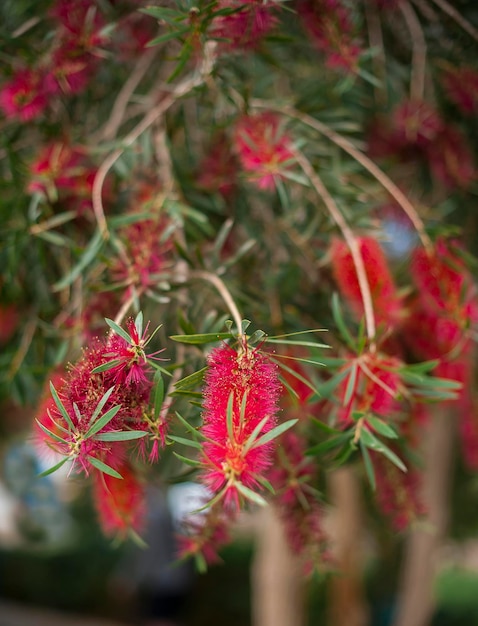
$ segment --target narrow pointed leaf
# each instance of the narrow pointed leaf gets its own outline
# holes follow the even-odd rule
[[[295,425],[298,421],[298,419],[292,419],[280,424],[261,437],[253,444],[252,448],[259,447],[273,440]]]
[[[50,380],[50,389],[55,403],[71,430],[71,431],[75,431],[75,427],[72,421],[57,392],[52,382]]]
[[[364,446],[382,454],[388,458],[395,465],[404,472],[407,472],[407,468],[401,459],[391,450],[369,431],[363,428],[360,435],[360,440]]]
[[[266,506],[267,504],[266,500],[261,496],[238,481],[235,485],[238,491],[247,499],[261,506]]]
[[[168,439],[186,446],[191,447],[198,449],[201,449],[202,447],[200,443],[196,441],[184,438],[179,436],[170,435],[169,434]]]
[[[183,335],[174,335],[170,336],[171,340],[181,343],[196,345],[206,344],[223,340],[231,338],[231,333],[203,333],[205,334]]]
[[[123,478],[118,472],[111,467],[105,463],[94,457],[88,456],[87,458],[93,467],[106,474],[119,479]]]
[[[366,473],[371,487],[373,491],[376,491],[376,484],[375,473],[370,455],[368,450],[361,440],[360,442],[360,446],[364,462]]]
[[[398,438],[398,435],[394,428],[380,419],[372,415],[368,415],[366,419],[367,423],[377,432],[383,436],[389,438],[394,439]]]
[[[60,461],[52,467],[42,472],[37,475],[39,477],[44,477],[53,473],[59,469],[61,467],[69,460],[70,460],[70,457],[65,457]]]
[[[111,387],[111,388],[107,390],[98,403],[90,419],[90,424],[92,424],[97,419],[114,390],[115,388],[116,387]]]
[[[35,419],[35,420],[43,432],[53,439],[57,441],[68,445],[68,442],[64,439],[58,435],[54,433],[46,427],[36,418]]]
[[[176,456],[179,460],[187,465],[194,467],[197,467],[203,465],[200,461],[192,459],[190,459],[181,455],[174,451],[173,452],[174,456]]]
[[[90,427],[85,435],[85,438],[89,438],[97,433],[113,419],[121,408],[121,405],[116,405],[110,409],[102,416]]]
[[[155,383],[154,390],[154,410],[153,414],[156,421],[160,414],[164,399],[164,382],[160,372],[156,371],[154,378]]]
[[[99,433],[92,438],[99,441],[109,442],[118,441],[125,441],[138,439],[142,438],[148,434],[146,431],[111,431],[104,433]]]
[[[122,362],[120,359],[115,359],[96,367],[92,370],[91,371],[92,374],[95,374],[110,370],[114,368]]]
[[[266,423],[270,420],[269,416],[267,415],[258,423],[249,437],[245,443],[243,449],[244,453],[248,451],[253,445],[259,436]]]
[[[105,320],[108,325],[114,332],[125,340],[128,344],[133,345],[133,341],[129,333],[122,328],[115,322],[109,318],[105,318]]]
[[[352,399],[353,395],[355,391],[355,387],[357,380],[358,367],[356,362],[354,361],[350,369],[350,374],[349,378],[347,382],[343,404],[346,408]]]

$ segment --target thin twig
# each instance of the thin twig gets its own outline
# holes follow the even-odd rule
[[[242,318],[238,309],[231,295],[224,282],[216,275],[210,272],[201,270],[194,270],[188,275],[192,278],[197,278],[205,280],[209,282],[215,286],[229,310],[237,327],[239,336],[242,334]]]
[[[426,68],[426,61],[427,47],[422,27],[416,14],[408,0],[403,0],[399,3],[399,7],[406,22],[410,35],[412,43],[412,67],[410,85],[410,94],[411,100],[423,100],[424,96]]]
[[[129,297],[123,304],[119,310],[114,320],[117,325],[120,325],[131,307],[134,303],[136,301],[141,297],[145,290],[145,287],[137,289],[133,289],[132,293]]]
[[[368,35],[370,46],[376,50],[376,55],[373,56],[372,61],[375,73],[385,86],[386,83],[386,67],[385,46],[384,46],[382,29],[380,17],[375,4],[370,0],[366,0],[365,5],[365,11]],[[387,91],[374,84],[374,90],[375,100],[377,104],[385,105],[387,101]]]
[[[372,342],[371,351],[374,350],[373,343],[376,332],[376,327],[371,292],[365,267],[358,240],[350,227],[345,220],[340,210],[319,176],[315,171],[309,161],[302,152],[295,150],[295,157],[297,162],[309,179],[315,190],[324,203],[329,213],[341,231],[350,251],[356,272],[364,308],[365,320],[368,338]]]
[[[451,5],[445,0],[430,0],[433,2],[445,13],[450,17],[464,30],[476,41],[478,41],[478,30],[467,20]]]
[[[101,141],[110,141],[115,137],[118,130],[123,121],[127,105],[136,88],[148,70],[157,52],[155,48],[150,49],[140,57],[128,79],[124,84],[117,96],[110,115],[105,125],[96,134]]]
[[[149,112],[121,142],[123,147],[114,150],[103,162],[97,172],[93,183],[92,194],[92,202],[95,216],[100,232],[105,239],[109,238],[109,233],[102,200],[102,191],[105,179],[109,171],[126,149],[134,143],[146,129],[150,126],[173,105],[176,100],[182,97],[196,87],[202,84],[212,70],[214,61],[214,50],[215,42],[210,42],[211,46],[206,46],[203,63],[199,69],[182,81],[153,108]]]
[[[266,101],[258,99],[253,99],[250,103],[253,107],[266,108],[276,111],[301,122],[315,129],[341,148],[351,156],[367,170],[382,185],[401,207],[407,215],[415,228],[422,243],[422,244],[429,255],[433,254],[433,245],[431,240],[425,230],[424,224],[411,202],[393,181],[368,157],[353,145],[348,139],[329,128],[329,127],[316,119],[290,106],[282,106]]]
[[[18,349],[12,359],[8,372],[8,378],[11,380],[19,370],[27,354],[37,328],[38,324],[36,317],[30,319],[25,326],[21,341]]]

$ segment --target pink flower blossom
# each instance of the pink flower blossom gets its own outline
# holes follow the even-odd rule
[[[259,485],[258,479],[270,465],[272,461],[273,446],[271,442],[260,445],[249,445],[248,441],[256,427],[262,425],[258,438],[268,432],[275,426],[280,388],[276,366],[259,350],[250,348],[244,340],[236,349],[226,345],[213,350],[208,359],[208,368],[205,379],[203,423],[202,432],[208,438],[203,447],[205,469],[203,473],[203,480],[213,493],[218,493],[225,489],[225,503],[239,506],[239,492],[236,484],[241,483],[251,489],[257,489]],[[232,423],[228,423],[228,405],[232,410]]]
[[[0,90],[0,106],[7,118],[16,119],[27,122],[39,117],[44,111],[48,104],[48,85],[42,73],[29,68],[25,68],[17,71],[13,76],[10,81],[4,84]]]
[[[234,135],[235,148],[242,166],[245,171],[250,174],[250,179],[261,189],[269,190],[274,188],[275,180],[281,177],[281,172],[288,167],[293,158],[292,143],[289,135],[282,130],[280,117],[268,111],[254,116],[243,116],[237,123]]]
[[[478,70],[469,66],[463,66],[459,67],[451,67],[444,72],[441,78],[442,85],[449,99],[456,104],[460,111],[466,115],[470,115],[477,112],[478,106]]]
[[[240,10],[228,15],[217,17],[213,20],[210,33],[213,38],[223,39],[228,43],[222,44],[226,49],[251,48],[256,48],[264,36],[270,32],[277,22],[277,18],[272,12],[276,3],[259,0],[219,0],[218,9],[232,8],[231,9],[242,7]]]

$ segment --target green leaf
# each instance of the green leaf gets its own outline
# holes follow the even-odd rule
[[[178,458],[179,460],[187,465],[194,467],[197,467],[203,465],[200,461],[192,459],[190,459],[181,455],[174,451],[173,452],[174,456]]]
[[[398,435],[394,428],[380,419],[372,415],[368,415],[366,418],[366,422],[377,432],[383,436],[389,438],[394,439],[398,438]]]
[[[57,441],[68,445],[68,443],[66,440],[59,436],[54,433],[46,427],[36,418],[35,419],[35,420],[43,432],[53,439]]]
[[[91,371],[92,374],[95,374],[110,370],[114,368],[122,362],[120,359],[115,359],[96,367],[92,370]]]
[[[264,477],[260,475],[258,475],[255,477],[257,481],[258,482],[272,494],[275,495],[275,490],[271,483]]]
[[[61,467],[69,460],[70,460],[70,457],[65,457],[60,461],[52,467],[42,472],[37,475],[39,477],[44,477],[51,474],[56,471]]]
[[[206,334],[182,335],[176,335],[170,336],[171,340],[181,343],[196,345],[206,344],[232,338],[231,337],[231,333],[204,333]]]
[[[50,380],[50,388],[52,396],[57,407],[67,423],[72,433],[75,431],[75,427],[67,411],[59,397],[59,396],[52,382]]]
[[[94,457],[88,456],[87,458],[93,467],[106,474],[119,479],[123,478],[118,472],[111,467],[105,463]]]
[[[175,389],[180,389],[187,388],[196,387],[203,382],[204,375],[208,368],[207,366],[183,378],[175,383]]]
[[[333,449],[343,445],[346,442],[352,438],[352,433],[346,432],[335,436],[325,440],[321,443],[317,444],[306,451],[307,456],[317,455],[321,455]]]
[[[266,500],[261,496],[240,482],[236,482],[235,485],[238,491],[247,499],[261,506],[266,506],[267,504]]]
[[[190,30],[189,26],[185,27],[182,27],[159,36],[150,41],[146,45],[146,47],[152,47],[161,43],[164,43],[170,40],[179,38],[183,35],[187,34]]]
[[[280,424],[258,439],[251,447],[254,448],[261,446],[278,437],[283,433],[295,425],[298,421],[298,419],[292,419],[287,421]]]
[[[376,483],[375,474],[372,461],[369,453],[367,448],[361,440],[360,442],[360,446],[364,461],[365,468],[368,479],[371,487],[374,492],[376,489]]]
[[[186,16],[183,12],[168,8],[164,7],[158,7],[148,6],[150,7],[140,8],[139,12],[149,15],[159,20],[164,21],[168,23],[175,24],[179,21],[185,20]]]
[[[107,442],[118,441],[125,441],[139,439],[149,434],[145,431],[111,431],[104,433],[100,433],[93,437],[94,440]]]
[[[362,428],[360,435],[360,440],[364,446],[382,454],[388,458],[391,462],[404,472],[407,472],[407,468],[399,457],[382,442],[377,438],[371,432],[364,428]]]
[[[125,340],[128,344],[133,345],[134,345],[134,343],[129,333],[122,328],[112,320],[108,318],[105,318],[105,320],[108,325],[114,332]]]
[[[87,266],[97,258],[104,242],[102,234],[98,231],[96,232],[88,244],[78,262],[70,271],[70,272],[59,281],[53,285],[52,290],[55,291],[60,291],[74,282],[80,275]]]
[[[139,311],[135,319],[134,323],[139,337],[141,338],[143,334],[143,315],[142,311]]]
[[[85,435],[87,439],[91,437],[97,433],[107,424],[113,419],[121,408],[121,405],[116,405],[110,409],[102,416],[95,422],[90,427]]]
[[[226,412],[226,421],[228,437],[230,442],[234,442],[235,438],[234,427],[233,413],[234,397],[234,391],[231,391],[229,395]]]
[[[347,346],[355,352],[356,350],[356,343],[345,323],[342,313],[339,298],[337,293],[332,294],[332,312],[335,323],[343,339]]]
[[[343,404],[343,406],[347,407],[352,399],[353,395],[355,391],[355,387],[357,379],[358,370],[358,366],[356,361],[354,361],[350,369],[350,376],[347,382]]]
[[[279,339],[275,339],[267,338],[266,342],[269,343],[298,346],[327,349],[330,349],[331,346],[325,344],[308,341],[294,340]]]
[[[100,414],[115,388],[114,386],[110,388],[109,388],[103,395],[99,401],[90,419],[90,425],[94,422]]]
[[[349,374],[348,370],[340,371],[331,378],[318,386],[318,389],[320,393],[320,397],[325,399],[329,398],[338,386],[345,378]]]
[[[317,418],[313,416],[311,416],[310,420],[311,419],[312,423],[320,429],[328,433],[329,434],[336,434],[342,432],[326,424]]]
[[[277,364],[280,368],[284,370],[303,383],[310,389],[318,396],[321,396],[318,390],[311,382],[294,370],[286,365],[276,358],[270,356],[271,360]]]
[[[202,447],[200,443],[196,441],[184,438],[179,436],[170,435],[169,434],[168,439],[186,446],[191,447],[198,449],[202,449]]]

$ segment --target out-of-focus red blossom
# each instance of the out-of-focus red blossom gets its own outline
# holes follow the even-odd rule
[[[236,181],[238,164],[235,156],[231,149],[230,143],[225,133],[218,133],[214,139],[210,148],[206,155],[200,163],[199,172],[197,179],[197,184],[200,189],[212,192],[219,192],[226,200],[230,198],[236,186]]]
[[[265,2],[261,0],[220,0],[216,9],[236,9],[242,6],[241,10],[229,15],[219,16],[213,19],[210,33],[211,37],[226,40],[220,43],[223,48],[231,50],[248,48],[252,49],[257,47],[265,35],[271,31],[277,22],[277,18],[273,11],[278,8],[278,4],[270,0]]]
[[[157,22],[150,16],[135,11],[120,19],[115,30],[114,37],[114,43],[120,58],[126,60],[134,59],[143,52],[149,42],[155,37],[157,29]]]
[[[202,516],[190,519],[185,522],[185,526],[184,533],[178,535],[179,558],[185,558],[199,556],[203,558],[207,564],[213,564],[220,561],[218,550],[229,542],[230,538],[228,530],[231,520],[230,516],[221,509],[214,507]]]
[[[63,142],[53,142],[43,147],[37,157],[30,165],[30,181],[27,187],[29,193],[42,193],[52,202],[63,202],[69,209],[74,210],[81,215],[85,214],[91,207],[91,196],[93,184],[96,174],[96,170],[89,161],[83,150]],[[111,184],[107,182],[103,194],[106,202],[111,195]]]
[[[88,84],[97,68],[98,60],[89,53],[82,52],[78,52],[76,42],[64,41],[60,46],[53,51],[51,59],[51,64],[49,68],[51,78],[56,86],[53,90],[56,93],[60,92],[66,95],[71,95],[82,92]]]
[[[297,9],[304,27],[314,44],[326,57],[326,65],[331,68],[344,70],[350,72],[356,72],[358,67],[358,60],[362,50],[359,44],[354,38],[354,29],[349,11],[340,0],[301,0],[298,4]]]
[[[412,305],[410,317],[404,329],[404,338],[417,356],[426,359],[440,359],[440,363],[436,370],[437,375],[454,379],[464,383],[469,383],[472,369],[473,343],[466,331],[478,322],[478,303],[477,292],[472,276],[458,252],[459,248],[457,242],[450,242],[440,237],[436,242],[434,253],[430,256],[423,248],[416,248],[411,263],[411,273],[417,288],[417,295]]]
[[[208,357],[208,367],[205,377],[203,425],[201,430],[208,440],[203,443],[204,462],[203,481],[215,495],[225,488],[224,499],[225,504],[239,509],[239,494],[236,483],[241,483],[251,489],[259,488],[258,478],[270,467],[274,446],[272,442],[246,448],[246,444],[256,427],[264,421],[259,437],[267,433],[275,426],[280,390],[277,368],[264,353],[250,347],[244,341],[235,349],[227,345],[214,349]],[[227,424],[227,408],[232,393],[232,434]],[[243,413],[241,417],[241,404]]]
[[[19,324],[20,316],[18,309],[14,304],[0,304],[0,345],[6,344],[14,334]]]
[[[91,418],[98,404],[108,390],[113,389],[103,408],[103,414],[119,404],[120,408],[114,417],[103,427],[102,432],[121,431],[133,429],[149,432],[148,424],[145,418],[150,413],[149,398],[153,383],[144,376],[144,365],[142,359],[143,339],[134,334],[129,326],[135,346],[132,353],[124,354],[124,349],[119,353],[115,348],[115,342],[95,340],[84,350],[82,358],[69,370],[58,390],[59,395],[74,427],[72,432],[64,417],[55,405],[38,417],[39,422],[56,433],[59,426],[67,430],[60,432],[65,443],[57,441],[41,430],[42,441],[62,454],[74,458],[75,468],[88,474],[95,468],[91,465],[90,456],[115,468],[122,466],[128,445],[121,441],[108,442],[85,436],[91,424]],[[109,363],[117,356],[120,356],[119,370],[112,368],[93,374],[94,369]]]
[[[387,330],[396,329],[403,319],[404,315],[403,302],[398,293],[384,253],[378,242],[370,237],[361,237],[358,241],[371,293],[375,318],[378,325],[383,325]],[[343,295],[355,316],[359,319],[364,316],[364,307],[355,266],[349,249],[346,243],[338,238],[334,238],[331,245],[332,270],[341,294]]]
[[[235,149],[242,167],[250,175],[250,179],[261,189],[273,189],[277,178],[281,178],[281,172],[289,166],[294,157],[291,138],[283,129],[280,117],[269,111],[255,115],[245,115],[238,120],[234,134],[234,141]]]
[[[0,89],[0,106],[7,119],[16,119],[25,122],[35,119],[42,115],[49,102],[49,97],[51,89],[51,82],[43,71],[32,68],[23,68],[16,71],[11,79],[5,83]]]
[[[458,129],[448,125],[442,130],[431,144],[427,148],[426,153],[431,172],[439,181],[449,189],[458,188],[467,188],[475,180],[477,174],[472,153],[465,137]]]
[[[451,67],[443,72],[441,79],[442,84],[448,98],[466,115],[470,115],[476,112],[478,108],[478,70],[469,66],[463,66],[459,67]]]
[[[69,39],[76,42],[78,50],[88,51],[104,44],[108,40],[101,30],[105,27],[105,22],[101,14],[98,10],[98,3],[93,0],[77,0],[73,3],[69,0],[57,0],[50,11],[50,14],[68,34]],[[66,36],[62,33],[59,33],[60,36]]]
[[[395,529],[399,531],[406,529],[409,525],[425,515],[427,510],[421,496],[422,473],[416,468],[411,465],[406,473],[402,471],[382,455],[371,451],[371,457],[375,472],[376,482],[376,493],[377,503],[383,514],[389,517]]]
[[[375,414],[388,419],[399,409],[399,403],[397,399],[399,395],[401,378],[399,372],[403,365],[401,361],[394,357],[378,353],[365,353],[358,357],[351,357],[353,364],[347,363],[342,369],[350,372],[340,384],[337,393],[341,403],[338,414],[339,423],[346,427],[353,423],[352,412],[357,411]],[[344,404],[348,385],[354,367],[357,368],[354,385],[350,399],[347,404]]]
[[[173,248],[173,239],[165,233],[170,224],[169,220],[163,213],[153,219],[141,220],[128,225],[120,230],[119,235],[124,243],[126,255],[115,258],[111,268],[112,275],[115,281],[123,282],[131,288],[147,288],[156,284],[162,274],[168,271],[171,265],[171,252]],[[128,298],[129,288],[124,295]]]
[[[438,112],[430,105],[424,101],[416,100],[406,100],[399,105],[394,111],[392,124],[397,142],[404,146],[415,146],[419,148],[425,148],[433,141],[444,128],[443,122]]]
[[[145,518],[146,508],[144,487],[131,466],[126,462],[117,468],[123,479],[115,478],[103,473],[94,473],[93,486],[93,500],[98,513],[101,526],[105,534],[112,536],[118,535],[124,538],[131,529],[137,531],[141,529]]]

